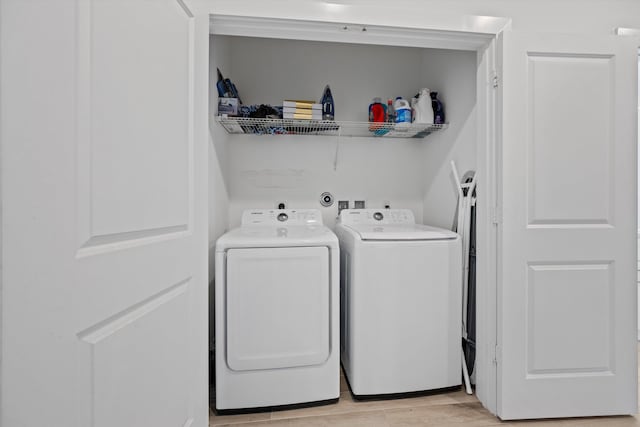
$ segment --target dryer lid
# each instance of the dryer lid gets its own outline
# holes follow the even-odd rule
[[[452,231],[436,227],[418,224],[381,224],[377,225],[369,224],[350,224],[345,226],[350,228],[356,232],[362,240],[390,241],[443,240],[452,240],[457,238],[458,234]]]

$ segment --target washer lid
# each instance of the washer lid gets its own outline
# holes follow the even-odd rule
[[[418,224],[382,224],[378,225],[366,224],[350,224],[345,226],[352,229],[359,235],[362,240],[392,241],[425,240],[450,240],[458,238],[458,234],[452,231],[440,228]]]

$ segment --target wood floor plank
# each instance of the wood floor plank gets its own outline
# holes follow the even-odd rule
[[[234,415],[216,415],[215,413],[211,413],[209,421],[209,425],[212,426],[228,425],[232,424],[238,426],[246,425],[258,421],[265,421],[270,419],[270,412],[265,412],[263,413],[244,414]]]
[[[313,416],[302,417],[282,419],[275,419],[268,421],[262,421],[246,423],[241,425],[249,427],[389,427],[385,415],[384,411],[370,411],[368,412],[350,413],[335,415]],[[231,426],[238,427],[238,424],[229,424],[225,425],[220,425],[220,427]]]
[[[361,412],[400,408],[407,408],[434,405],[447,405],[466,402],[477,402],[476,396],[470,396],[461,391],[452,392],[411,398],[368,401],[355,401],[349,391],[341,393],[339,401],[335,404],[287,411],[277,411],[272,413],[272,419],[278,419],[311,416],[343,414]]]
[[[388,422],[391,427],[436,426],[463,425],[466,427],[474,427],[495,425],[501,422],[485,409],[482,406],[479,402],[470,402],[468,403],[460,403],[445,405],[435,405],[409,408],[385,410],[386,417]]]

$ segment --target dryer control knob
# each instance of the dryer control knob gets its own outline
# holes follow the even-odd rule
[[[284,222],[285,221],[288,219],[288,215],[285,213],[279,213],[277,217],[278,221]]]
[[[373,214],[373,218],[378,221],[382,220],[384,217],[382,213],[380,212],[376,212]]]

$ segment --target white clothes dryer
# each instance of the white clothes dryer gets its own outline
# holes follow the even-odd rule
[[[346,209],[341,211],[335,231],[340,241],[341,259],[341,359],[351,391],[356,398],[394,397],[456,387],[461,384],[461,260],[462,252],[460,235],[448,230],[417,224],[411,211],[400,209]]]
[[[339,397],[339,246],[335,234],[323,224],[319,210],[295,210],[248,210],[243,213],[241,226],[228,232],[217,240],[215,258],[215,407],[220,414],[252,410],[267,410],[284,405],[334,403]]]

